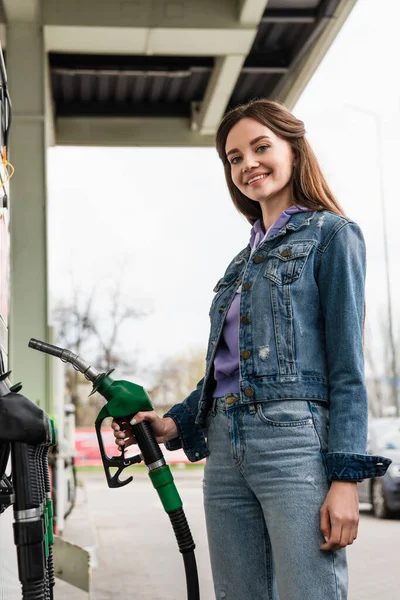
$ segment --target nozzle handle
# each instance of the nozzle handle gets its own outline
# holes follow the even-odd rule
[[[132,427],[133,432],[145,463],[150,469],[152,465],[161,461],[165,464],[164,456],[156,440],[150,424],[147,420],[142,422]]]

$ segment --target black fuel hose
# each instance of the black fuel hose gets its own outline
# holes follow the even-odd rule
[[[187,600],[200,600],[199,584],[197,567],[194,550],[195,550],[195,545],[183,508],[181,507],[171,511],[166,510],[172,525],[178,545],[179,549],[183,556],[187,587]],[[150,423],[145,420],[132,428],[145,463],[149,469],[149,474],[161,468],[166,467],[165,459],[161,450],[154,436]]]
[[[179,549],[183,556],[187,586],[187,596],[188,600],[199,600],[200,598],[199,585],[197,567],[194,551],[195,545],[182,507],[168,514],[176,537]]]
[[[39,466],[41,457],[37,456],[39,446],[33,446],[20,442],[12,442],[11,449],[13,484],[15,492],[14,515],[15,522],[13,526],[15,543],[17,548],[17,555],[19,575],[22,587],[22,594],[23,600],[43,600],[46,595],[45,535],[45,528],[43,510],[43,499],[41,487]]]
[[[51,498],[51,485],[48,458],[48,448],[44,446],[41,447],[42,453],[42,463],[43,467],[41,471],[43,475],[43,497],[46,498],[46,504]],[[48,575],[49,599],[53,600],[53,589],[55,585],[55,571],[54,567],[53,544],[51,543],[48,546],[47,567],[46,571]],[[53,521],[52,511],[49,515],[49,521],[47,524],[51,538],[51,542],[53,541],[52,535]]]

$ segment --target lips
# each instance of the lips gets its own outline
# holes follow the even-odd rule
[[[257,173],[259,174],[255,174],[245,182],[247,186],[248,185],[251,185],[257,182],[257,181],[261,181],[268,177],[271,174],[269,173]]]

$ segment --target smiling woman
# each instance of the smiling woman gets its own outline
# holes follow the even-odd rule
[[[268,112],[265,111],[266,101],[261,100],[239,107],[226,115],[217,133],[216,145],[219,156],[224,164],[225,176],[231,197],[236,207],[252,224],[261,217],[261,205],[258,199],[265,197],[279,199],[276,195],[277,190],[288,207],[292,204],[294,199],[300,204],[312,210],[326,209],[338,214],[343,214],[343,210],[331,191],[323,175],[316,158],[305,136],[304,123],[277,103],[268,101]],[[258,175],[262,177],[269,175],[265,185],[252,183],[249,187],[249,176],[244,173],[250,173],[252,178]],[[239,147],[241,139],[246,147]],[[253,169],[257,165],[257,172]]]
[[[268,204],[268,222],[264,221],[264,228],[268,229],[284,209],[292,206],[292,192],[291,188],[292,174],[294,167],[294,155],[290,144],[285,140],[277,136],[271,129],[251,118],[244,118],[234,125],[227,136],[226,147],[235,149],[228,150],[226,154],[231,166],[230,173],[232,181],[236,188],[253,201],[257,201],[260,206]],[[250,136],[250,141],[243,144]]]
[[[211,320],[205,375],[191,394],[161,418],[154,412],[137,413],[134,422],[149,421],[159,442],[163,440],[171,451],[182,447],[191,462],[207,457],[204,475],[204,506],[216,598],[248,600],[345,600],[347,596],[347,569],[345,547],[356,540],[358,527],[357,481],[383,475],[391,460],[366,453],[368,408],[364,375],[362,338],[364,314],[365,248],[361,229],[344,214],[329,188],[305,136],[304,125],[282,106],[268,100],[258,100],[227,113],[218,130],[216,142],[233,203],[252,225],[249,244],[235,256],[214,288],[215,295],[209,314]],[[135,442],[131,430],[121,432],[114,423],[116,440],[121,447]]]

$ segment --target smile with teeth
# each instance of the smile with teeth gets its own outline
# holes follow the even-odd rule
[[[262,179],[263,179],[269,176],[269,173],[264,173],[266,174],[259,175],[252,178],[247,181],[247,185],[249,185],[255,181]]]

